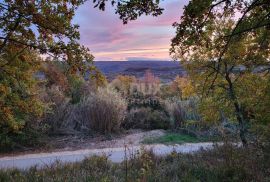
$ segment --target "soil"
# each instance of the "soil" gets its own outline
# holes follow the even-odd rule
[[[109,148],[113,148],[122,147],[126,145],[135,146],[140,145],[141,142],[146,138],[153,137],[157,137],[165,135],[165,130],[153,130],[149,131],[135,130],[130,130],[125,133],[125,134],[110,136],[102,135],[94,137],[78,137],[80,136],[72,137],[62,137],[51,140],[48,144],[51,148],[63,150],[68,150],[89,149],[94,149]]]

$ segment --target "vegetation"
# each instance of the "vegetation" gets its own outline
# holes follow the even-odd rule
[[[218,1],[214,0],[204,1],[191,0],[188,5],[184,8],[184,12],[180,23],[175,23],[176,31],[176,35],[172,40],[172,44],[171,53],[175,59],[180,59],[188,72],[192,82],[196,89],[196,93],[202,100],[200,108],[204,120],[219,121],[224,119],[224,114],[231,122],[238,122],[241,140],[244,144],[248,144],[247,133],[250,125],[269,123],[269,113],[264,106],[268,105],[269,101],[263,98],[268,98],[269,68],[269,27],[270,23],[269,14],[269,3],[265,0],[241,0],[237,1],[223,0]],[[124,22],[135,19],[142,14],[151,14],[160,11],[158,15],[162,13],[162,9],[158,9],[160,1],[136,1],[130,0],[128,1],[117,1],[116,7],[116,11]],[[104,10],[105,5],[105,1],[94,1],[101,4],[100,9]],[[209,118],[212,114],[215,117]],[[250,85],[250,83],[255,83],[255,85]]]
[[[188,77],[177,77],[171,85],[167,86],[161,85],[159,79],[147,71],[143,79],[138,79],[133,77],[119,76],[110,85],[115,88],[128,103],[127,115],[123,114],[115,118],[126,121],[112,121],[118,127],[123,126],[127,128],[170,128],[174,129],[186,127],[188,123],[193,123],[197,126],[203,123],[218,125],[224,122],[238,123],[241,139],[244,144],[248,144],[247,133],[256,125],[267,124],[270,117],[268,110],[269,102],[269,76],[268,72],[269,60],[269,33],[267,28],[269,24],[268,3],[264,0],[246,2],[245,0],[234,2],[224,0],[218,1],[197,2],[192,0],[185,8],[181,23],[173,25],[177,28],[175,39],[173,39],[171,52],[174,57],[180,59],[188,72]],[[66,126],[73,126],[72,130],[83,127],[85,122],[75,116],[92,103],[95,97],[100,98],[102,94],[99,87],[106,87],[104,77],[94,67],[92,63],[93,58],[88,49],[78,44],[79,36],[78,25],[74,25],[72,21],[75,11],[85,1],[49,1],[45,3],[41,1],[30,2],[10,1],[5,1],[0,4],[1,14],[1,30],[2,34],[0,50],[2,63],[1,68],[1,146],[13,145],[12,136],[22,132],[25,128],[37,131],[49,128],[46,132],[64,130]],[[162,14],[163,9],[159,7],[159,1],[119,1],[111,0],[111,5],[116,7],[116,12],[125,23],[136,19],[143,14],[157,16]],[[107,1],[94,0],[95,6],[104,11]],[[45,80],[38,82],[35,77],[30,76],[41,72],[45,74]],[[88,82],[78,74],[84,75],[85,71],[92,72]],[[184,104],[195,98],[198,106]],[[40,55],[47,55],[45,64],[41,60]],[[237,19],[236,9],[242,14]],[[101,115],[106,117],[101,109],[97,116]],[[63,67],[59,66],[60,61],[64,61]],[[100,126],[93,129],[101,131]],[[95,83],[90,80],[96,77]],[[72,114],[65,115],[66,111]],[[35,124],[32,118],[37,119]]]
[[[39,60],[39,56],[34,52],[30,50],[26,50],[22,53],[18,55],[17,52],[21,50],[21,48],[10,45],[6,48],[6,52],[0,58],[1,62],[0,73],[0,137],[0,148],[3,148],[7,146],[14,146],[17,141],[23,141],[22,130],[26,125],[30,130],[38,124],[32,121],[34,117],[37,117],[41,115],[43,111],[43,105],[38,96],[39,91],[37,85],[37,80],[33,76],[40,65]]]
[[[263,98],[268,92],[266,89],[266,85],[256,85],[257,82],[263,83],[269,81],[269,76],[262,73],[254,73],[254,69],[267,64],[268,54],[265,50],[261,50],[258,39],[266,32],[259,32],[257,37],[250,36],[240,37],[231,41],[234,45],[229,47],[222,57],[223,58],[218,58],[220,53],[220,46],[225,46],[218,37],[225,36],[227,32],[233,29],[235,22],[227,17],[223,17],[206,26],[205,36],[207,38],[201,42],[208,42],[204,45],[203,43],[196,47],[197,43],[194,42],[194,50],[188,54],[180,54],[181,59],[196,85],[198,94],[203,98],[202,107],[207,107],[201,110],[209,113],[205,114],[208,118],[211,114],[208,112],[221,112],[228,118],[233,121],[237,121],[239,125],[241,141],[245,144],[248,142],[246,137],[247,129],[247,125],[250,123],[259,123],[261,122],[258,117],[260,114],[256,107],[255,103],[264,102]],[[256,56],[256,60],[258,60],[258,64],[255,63],[251,64],[254,59],[252,51],[256,50],[261,54]],[[221,115],[212,114],[213,118],[210,120],[221,120]],[[213,108],[209,111],[209,104]],[[256,91],[253,90],[253,86],[256,86]],[[196,71],[203,68],[203,71]],[[244,70],[237,70],[237,68],[242,69]],[[253,85],[249,84],[253,81]]]
[[[160,111],[152,109],[149,107],[145,107],[141,108],[131,109],[128,114],[124,123],[123,124],[124,128],[129,129],[134,128],[149,129],[147,130],[154,129],[168,129],[170,126],[170,122],[168,117],[165,112]]]
[[[82,99],[81,102],[74,106],[73,114],[74,115],[72,119],[75,120],[76,123],[82,127],[86,127],[86,128],[106,134],[110,134],[110,133],[119,131],[121,123],[123,122],[125,115],[127,105],[126,102],[118,93],[111,89],[107,88],[99,88],[96,93]],[[74,121],[70,122],[74,123]]]
[[[178,98],[174,98],[170,99],[170,98],[165,100],[165,108],[166,110],[169,114],[171,121],[171,126],[174,128],[182,128],[186,125],[188,121],[194,121],[198,123],[202,120],[198,111],[198,107],[197,106],[198,102],[196,98],[191,97],[187,100],[181,100]]]
[[[61,60],[65,60],[69,67],[69,71],[72,73],[76,73],[76,71],[83,71],[90,69],[84,62],[92,63],[93,57],[92,55],[88,53],[89,49],[83,46],[78,43],[80,36],[78,29],[79,26],[72,23],[72,19],[77,8],[84,3],[84,1],[78,0],[61,0],[56,2],[52,0],[44,2],[45,1],[15,1],[7,0],[0,3],[0,25],[1,23],[0,52],[1,55],[5,53],[10,45],[19,46],[20,49],[15,52],[19,53],[26,49],[33,49],[40,53],[59,57]]]
[[[58,90],[60,88],[62,93],[67,92],[68,86],[66,81],[58,70],[51,70],[51,74],[46,74],[50,81],[54,79],[60,87],[56,87],[54,82],[49,82],[44,89],[42,81],[36,79],[42,70],[42,67],[45,62],[41,56],[46,56],[48,61],[55,61],[53,62],[65,61],[67,69],[65,74],[75,74],[78,72],[83,74],[86,71],[90,71],[92,75],[98,78],[100,74],[92,65],[93,58],[88,49],[78,43],[79,38],[78,25],[73,25],[72,20],[75,11],[84,1],[41,1],[12,1],[9,0],[0,2],[0,29],[1,33],[0,40],[0,118],[0,144],[1,150],[26,145],[26,143],[32,143],[29,138],[35,138],[34,135],[31,137],[32,133],[39,133],[40,121],[44,118],[43,114],[47,113],[52,103],[47,104],[39,95],[47,95],[46,91]],[[55,96],[59,94],[54,91]],[[51,67],[48,64],[48,71]]]
[[[268,59],[269,55],[269,29],[267,28],[269,24],[269,8],[269,4],[264,1],[248,1],[242,0],[237,2],[225,1],[220,1],[216,2],[210,1],[201,4],[200,8],[195,9],[196,1],[191,1],[185,10],[185,13],[180,24],[174,24],[177,28],[177,34],[172,43],[172,52],[174,56],[180,59],[192,78],[197,89],[197,94],[202,98],[201,109],[204,119],[214,121],[223,120],[224,116],[233,122],[238,122],[240,137],[244,145],[248,143],[247,134],[249,126],[269,122],[260,118],[262,106],[258,111],[256,103],[269,103],[269,100],[263,100],[268,96],[267,85],[255,85],[259,83],[269,82],[269,63]],[[235,12],[240,11],[240,16]],[[265,117],[269,113],[264,113]]]
[[[28,171],[9,170],[0,172],[0,181],[94,181],[98,180],[109,181],[259,181],[269,181],[270,157],[269,131],[270,121],[270,67],[269,63],[270,37],[270,0],[209,0],[205,1],[191,0],[185,8],[180,23],[175,23],[176,34],[172,41],[171,55],[180,60],[188,74],[183,77],[176,77],[172,83],[165,85],[148,70],[143,78],[120,75],[108,84],[105,78],[93,65],[93,57],[86,48],[78,43],[79,39],[78,25],[74,25],[72,21],[76,9],[86,1],[82,0],[34,1],[6,0],[0,3],[0,151],[8,151],[31,146],[38,146],[38,138],[44,135],[88,135],[93,133],[108,134],[120,132],[122,128],[127,129],[135,128],[144,129],[169,129],[182,134],[168,134],[160,138],[148,139],[146,143],[158,142],[168,143],[196,142],[208,136],[223,138],[224,146],[216,146],[213,150],[200,152],[195,154],[180,154],[174,153],[165,157],[159,157],[145,151],[139,155],[134,155],[130,160],[120,164],[112,164],[106,156],[89,158],[80,163],[63,165],[59,164],[43,169],[32,168]],[[159,6],[160,0],[93,0],[95,7],[104,10],[109,1],[125,24],[143,15],[159,16],[163,10]],[[227,143],[232,138],[234,143],[238,141],[238,134],[244,147]]]
[[[86,159],[82,162],[70,164],[61,164],[57,163],[51,166],[46,167],[42,169],[32,168],[27,171],[12,170],[0,171],[0,181],[61,181],[65,180],[70,181],[76,180],[77,181],[211,181],[215,182],[222,181],[269,181],[269,155],[260,155],[263,154],[267,154],[260,149],[249,146],[249,148],[238,148],[229,144],[221,147],[216,146],[214,150],[210,151],[202,151],[195,154],[178,154],[174,152],[165,157],[160,157],[153,155],[153,153],[145,151],[139,154],[133,155],[129,160],[119,164],[110,162],[106,156],[98,157],[93,157]]]
[[[166,135],[159,137],[155,138],[146,138],[143,142],[143,143],[150,144],[156,143],[169,144],[178,144],[189,143],[193,143],[205,141],[205,140],[198,138],[197,137],[185,134],[177,133],[167,133]]]

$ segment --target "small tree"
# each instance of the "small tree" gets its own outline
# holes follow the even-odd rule
[[[160,90],[160,81],[158,77],[155,77],[151,71],[152,70],[147,70],[145,73],[143,78],[139,80],[138,80],[137,84],[137,88],[139,92],[143,93],[145,95],[157,95]]]
[[[195,90],[193,85],[190,79],[191,78],[185,77],[181,77],[177,76],[174,81],[173,81],[171,85],[171,89],[176,95],[180,97],[181,100],[186,99],[187,99],[195,94]]]
[[[138,81],[137,80],[136,77],[132,76],[118,75],[111,83],[112,87],[113,87],[118,91],[125,97],[128,97],[131,93],[132,95],[133,89],[134,84]]]

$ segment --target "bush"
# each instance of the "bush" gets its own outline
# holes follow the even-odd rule
[[[47,90],[46,94],[43,94],[42,98],[45,102],[49,103],[48,108],[46,115],[43,120],[43,125],[49,125],[50,130],[49,131],[53,134],[71,134],[88,133],[91,131],[95,131],[103,133],[108,133],[118,131],[122,122],[124,118],[127,106],[125,99],[122,98],[121,95],[112,89],[107,87],[105,88],[94,89],[88,82],[81,82],[77,90],[74,90],[74,98],[69,98],[64,95],[65,94],[56,88],[58,87],[52,87]]]
[[[180,100],[176,98],[172,98],[174,99],[169,99],[165,101],[165,106],[166,110],[169,114],[172,122],[172,127],[175,128],[180,128],[184,127],[187,121],[199,121],[200,119],[200,117],[198,113],[196,103],[196,99],[191,98],[188,100]]]
[[[68,94],[71,98],[70,102],[73,104],[79,103],[83,95],[82,90],[82,88],[85,84],[85,80],[83,78],[76,75],[70,75],[68,80],[69,80],[70,87],[69,94]]]
[[[158,110],[154,110],[149,107],[144,108],[144,107],[140,108],[131,109],[127,116],[123,126],[128,129],[132,128],[151,129],[168,129],[170,124],[169,119],[165,112]]]
[[[46,110],[44,115],[40,123],[40,128],[43,128],[49,126],[45,132],[48,132],[57,133],[66,119],[67,119],[70,112],[71,105],[70,107],[69,101],[70,99],[66,97],[65,93],[60,89],[58,85],[52,85],[49,87],[44,87],[43,90],[39,96],[41,100],[45,103],[46,103]]]
[[[163,104],[162,103],[159,97],[153,96],[143,96],[142,94],[138,93],[131,96],[128,100],[128,110],[131,110],[133,108],[139,108],[144,107],[144,108],[148,107],[154,110],[164,110]]]
[[[116,92],[112,89],[107,87],[105,88],[99,88],[96,93],[93,93],[88,96],[83,98],[78,104],[74,106],[73,110],[68,122],[73,124],[76,123],[75,129],[79,130],[84,128],[97,131],[105,134],[113,132],[117,132],[120,128],[120,126],[124,119],[127,106],[126,101]]]
[[[132,87],[137,81],[136,77],[132,76],[119,75],[109,84],[124,96],[124,97],[128,97],[131,93],[132,89]]]
[[[86,82],[82,76],[74,75],[70,75],[68,80],[69,80],[70,89],[68,95],[71,99],[70,101],[72,104],[76,104],[79,103],[82,98],[87,96],[91,93],[96,91],[97,84],[95,80],[88,79],[90,80],[87,81]]]

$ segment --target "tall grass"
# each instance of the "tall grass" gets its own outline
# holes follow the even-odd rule
[[[55,134],[73,134],[95,132],[99,132],[105,134],[113,132],[118,132],[126,114],[127,104],[126,100],[122,98],[120,94],[113,89],[109,87],[102,88],[98,88],[95,92],[92,91],[87,94],[83,94],[81,98],[77,104],[72,104],[64,99],[59,103],[55,105],[50,116],[48,114],[45,122],[48,123],[51,128],[51,131]]]
[[[173,98],[165,100],[165,107],[170,116],[172,123],[173,128],[182,128],[188,120],[189,121],[198,121],[200,120],[200,116],[198,112],[197,106],[197,102],[196,98],[191,98],[187,100],[181,100],[177,98]]]
[[[103,88],[99,88],[96,93],[93,93],[88,96],[83,98],[80,103],[74,106],[73,112],[73,116],[70,120],[70,122],[76,122],[82,127],[88,128],[105,134],[113,132],[117,132],[120,128],[120,126],[124,119],[127,106],[126,100],[122,98],[120,94],[116,92],[112,89],[108,87]]]

